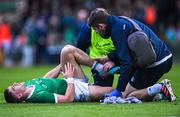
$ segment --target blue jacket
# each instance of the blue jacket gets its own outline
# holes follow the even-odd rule
[[[127,20],[117,16],[109,16],[107,20],[107,23],[111,30],[111,37],[116,49],[116,55],[113,53],[109,54],[108,56],[111,60],[115,60],[119,62],[121,70],[120,71],[121,74],[119,79],[118,81],[117,90],[122,91],[124,91],[127,84],[133,76],[136,69],[132,66],[134,65],[131,55],[130,57],[130,52],[128,47],[127,40],[128,35],[134,28],[131,22],[127,21]],[[153,47],[154,45],[155,52],[157,55],[157,59],[156,61],[163,59],[163,58],[171,53],[167,46],[164,44],[162,40],[160,40],[152,30],[142,23],[133,19],[147,35],[152,43]]]
[[[84,51],[85,52],[87,52],[87,50],[89,47],[91,43],[91,31],[90,27],[86,24],[85,24],[83,25],[82,26],[82,27],[77,39],[77,42],[76,47]]]

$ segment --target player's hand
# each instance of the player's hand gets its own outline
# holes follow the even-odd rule
[[[107,61],[103,66],[103,70],[106,71],[107,71],[111,68],[115,66],[115,63],[111,61]]]
[[[65,71],[64,76],[67,78],[73,78],[74,76],[74,67],[72,66],[73,65],[68,62],[69,63],[65,64]]]

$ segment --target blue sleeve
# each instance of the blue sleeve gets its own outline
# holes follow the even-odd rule
[[[91,29],[87,26],[89,25],[85,24],[81,27],[81,30],[78,36],[77,43],[76,42],[76,47],[84,51],[85,53],[89,47],[91,43]]]
[[[108,53],[107,57],[108,55],[108,57],[111,61],[115,61],[116,59],[116,50],[113,51],[109,53]]]
[[[120,63],[120,70],[121,74],[118,80],[118,84],[116,88],[116,89],[120,91],[124,91],[127,84],[130,80],[133,75],[133,63],[128,46],[127,41],[127,36],[128,32],[130,32],[131,31],[133,27],[130,23],[126,21],[123,21],[119,23],[113,26],[115,27],[112,27],[112,39],[114,44],[116,48],[116,54],[117,58]]]

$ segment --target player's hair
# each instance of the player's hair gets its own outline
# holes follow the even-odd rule
[[[95,9],[91,12],[89,17],[88,18],[88,25],[94,27],[95,27],[100,23],[106,23],[107,19],[107,17],[111,14],[108,13],[106,9],[102,8],[97,8]]]
[[[17,103],[22,102],[16,98],[8,89],[8,88],[4,90],[4,97],[7,103]]]

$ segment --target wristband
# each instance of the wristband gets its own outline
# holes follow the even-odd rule
[[[68,83],[73,84],[74,84],[74,78],[70,77],[66,79],[67,83],[70,84]]]

